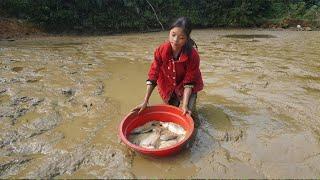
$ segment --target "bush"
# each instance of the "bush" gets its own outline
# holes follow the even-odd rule
[[[307,19],[312,22],[314,26],[319,27],[320,27],[320,6],[315,5],[313,6],[309,9],[307,11],[304,15],[303,17],[306,19]]]
[[[0,7],[1,14],[6,14],[31,21],[45,28],[50,31],[71,31],[86,30],[90,31],[95,30],[113,32],[123,32],[123,31],[160,29],[161,27],[152,9],[146,0],[2,0]],[[186,16],[190,18],[195,27],[219,27],[224,26],[247,27],[258,26],[262,24],[266,19],[277,20],[288,18],[293,18],[308,19],[314,21],[319,21],[319,8],[320,0],[288,0],[284,1],[272,0],[173,0],[148,0],[154,8],[160,20],[165,27],[168,27],[175,18],[182,16]]]

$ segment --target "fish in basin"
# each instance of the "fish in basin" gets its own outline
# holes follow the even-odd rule
[[[160,140],[166,141],[174,139],[177,139],[178,136],[179,135],[167,129],[164,129],[161,131]]]
[[[186,133],[186,131],[179,125],[172,122],[160,122],[161,125],[166,128],[172,132],[173,132],[180,135],[185,135]]]
[[[164,148],[166,148],[174,145],[178,143],[177,139],[174,139],[166,141],[161,141],[159,144],[159,149]]]
[[[140,142],[145,139],[149,137],[148,136],[153,132],[146,132],[148,133],[134,134],[130,134],[128,138],[129,141],[134,144],[140,146]]]
[[[148,122],[143,125],[136,128],[131,131],[131,134],[138,134],[150,132],[156,127],[160,125],[160,122],[158,121],[152,121]]]
[[[128,139],[130,142],[144,148],[153,149],[168,148],[166,147],[172,146],[180,142],[185,138],[186,132],[183,127],[179,125],[172,122],[163,122],[155,120],[145,123],[145,124],[134,129],[130,132]]]
[[[140,145],[142,147],[144,147],[150,149],[154,149],[156,148],[160,137],[161,130],[160,128],[156,128],[152,130],[154,132],[149,133],[149,134],[145,139],[141,140]]]

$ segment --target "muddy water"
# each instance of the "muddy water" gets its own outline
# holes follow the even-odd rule
[[[210,177],[223,178],[316,178],[320,176],[320,60],[320,32],[310,32],[241,30],[194,30],[193,37],[198,44],[205,87],[199,95],[197,107],[199,126],[193,143],[178,155],[163,159],[144,156],[131,151],[118,141],[117,132],[120,121],[131,109],[142,101],[144,96],[146,75],[156,46],[167,38],[167,32],[154,33],[91,37],[50,37],[6,42],[0,40],[0,178],[7,178],[135,178],[206,178]],[[151,104],[162,103],[156,90],[151,98]]]

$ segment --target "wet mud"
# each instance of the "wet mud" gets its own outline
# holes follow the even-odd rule
[[[152,59],[154,49],[167,38],[167,32],[91,37],[43,37],[12,41],[0,41],[0,178],[195,178],[316,178],[320,176],[320,83],[319,79],[320,35],[317,31],[272,31],[250,30],[194,30],[193,38],[197,43],[201,60],[201,68],[206,88],[198,94],[197,112],[195,120],[199,125],[192,140],[184,150],[174,156],[163,158],[150,157],[134,152],[120,142],[118,135],[118,125],[128,112],[143,100],[148,69]],[[150,104],[162,104],[156,89],[151,98]]]

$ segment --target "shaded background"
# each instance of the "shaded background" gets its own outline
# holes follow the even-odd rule
[[[286,28],[292,25],[302,24],[303,26],[320,27],[320,0],[285,0],[281,1],[277,0],[216,0],[214,1],[208,0],[106,0],[0,0],[0,14],[4,17],[15,17],[32,22],[50,32],[107,32],[150,31],[162,29],[161,24],[165,29],[176,18],[180,16],[189,16],[196,28],[205,27],[279,27]]]

